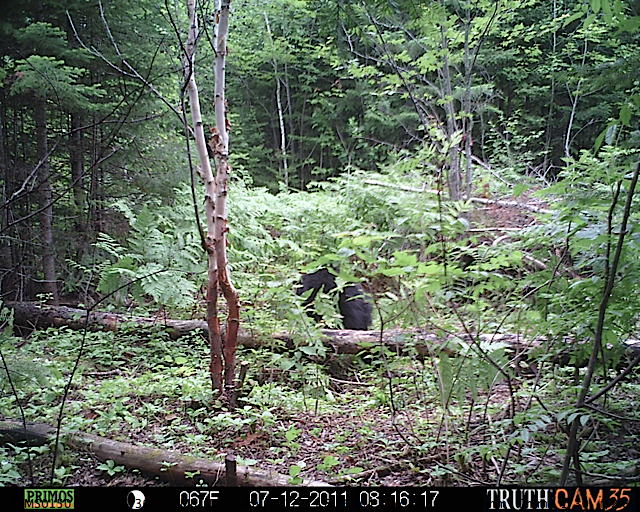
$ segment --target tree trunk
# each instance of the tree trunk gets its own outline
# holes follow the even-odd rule
[[[77,450],[91,453],[102,461],[113,460],[116,465],[123,465],[131,469],[138,469],[145,474],[157,477],[174,485],[193,485],[201,479],[211,485],[226,486],[225,464],[184,455],[176,451],[162,450],[154,447],[140,446],[113,440],[90,434],[75,431],[66,434],[66,444]],[[10,443],[14,444],[28,439],[31,446],[48,444],[56,440],[56,429],[49,425],[37,423],[27,423],[26,426],[19,421],[3,420],[0,424],[0,444]],[[244,466],[237,466],[235,485],[247,487],[268,487],[289,485],[289,476]],[[328,486],[328,484],[316,481],[304,480],[300,486]],[[188,473],[196,474],[188,477]]]
[[[239,322],[239,301],[237,292],[231,283],[226,254],[227,234],[228,229],[226,207],[226,198],[228,191],[230,168],[228,162],[228,123],[226,115],[225,84],[225,69],[227,50],[226,41],[228,30],[229,8],[230,0],[223,0],[217,15],[218,22],[216,41],[215,84],[215,106],[216,125],[212,130],[212,137],[209,144],[214,153],[216,164],[216,175],[214,179],[207,152],[197,86],[194,73],[195,67],[195,51],[198,38],[198,24],[195,0],[186,0],[190,23],[186,60],[184,66],[196,142],[201,168],[201,175],[205,185],[205,208],[207,227],[207,236],[205,242],[208,254],[207,319],[210,343],[212,388],[222,394],[226,391],[226,395],[232,403],[234,395],[237,337]],[[217,304],[218,296],[219,285],[228,304],[228,312],[226,338],[223,342]]]
[[[472,139],[473,126],[471,90],[472,84],[472,57],[470,51],[471,12],[469,6],[465,10],[466,15],[465,30],[464,55],[465,83],[465,91],[464,102],[462,110],[465,117],[463,119],[463,137],[464,145],[466,170],[465,175],[465,192],[467,201],[471,198],[473,174],[472,155],[473,137]]]
[[[228,122],[227,118],[225,92],[225,76],[226,56],[228,52],[226,41],[228,32],[230,7],[230,0],[222,0],[219,18],[216,45],[215,82],[215,102],[216,128],[220,139],[214,143],[214,151],[216,163],[216,188],[217,194],[215,208],[215,252],[217,259],[218,274],[219,282],[226,300],[228,309],[226,336],[224,347],[225,367],[225,387],[227,394],[230,399],[234,397],[237,342],[237,338],[239,326],[239,298],[236,290],[231,282],[226,251],[228,226],[226,207],[226,198],[228,194],[230,167],[228,162],[229,150]]]
[[[276,82],[276,98],[278,114],[280,133],[281,153],[282,155],[284,180],[285,188],[289,188],[289,180],[288,165],[286,149],[286,137],[283,110],[281,96],[281,81],[278,70],[278,63],[274,56],[272,60],[272,65],[274,69],[274,74]],[[267,13],[265,8],[264,15],[267,32],[271,44],[272,52],[274,47],[272,34]]]
[[[571,101],[571,111],[566,133],[565,142],[565,158],[570,160],[571,156],[570,149],[572,140],[571,133],[573,128],[573,124],[577,110],[578,103],[582,94],[581,87],[583,82],[583,78],[579,78],[575,91],[572,95],[568,82],[566,85],[569,98]],[[582,69],[584,69],[585,65],[588,47],[588,42],[586,36],[585,36],[582,59]]]
[[[59,299],[56,280],[53,229],[52,223],[53,219],[52,190],[50,178],[50,169],[48,157],[46,99],[37,98],[35,108],[35,112],[37,147],[37,155],[40,165],[40,206],[41,210],[40,217],[40,224],[44,281],[44,287],[43,292],[49,295],[53,304],[59,304]]]
[[[176,320],[164,318],[138,317],[107,312],[91,312],[87,318],[85,310],[62,306],[43,305],[30,302],[10,302],[6,304],[14,310],[14,324],[18,331],[24,330],[42,329],[50,327],[65,327],[76,330],[86,328],[93,331],[105,330],[117,332],[123,324],[135,324],[144,329],[153,327],[160,328],[167,332],[173,340],[200,329],[206,337],[208,333],[208,323],[200,320]],[[389,349],[397,353],[403,353],[411,346],[420,357],[426,357],[443,350],[450,355],[455,355],[454,351],[447,348],[448,344],[455,343],[455,339],[451,337],[446,338],[418,329],[387,329],[382,335],[377,331],[345,330],[322,329],[322,340],[330,354],[355,354],[373,347],[379,347],[381,341]],[[265,339],[258,337],[252,329],[238,329],[237,342],[248,348],[258,348],[269,344],[274,340],[284,341],[289,349],[296,348],[289,332],[276,333]],[[479,335],[482,340],[498,341],[511,344],[519,352],[539,345],[538,341],[525,341],[515,335]],[[402,338],[412,338],[411,343],[405,343]],[[460,338],[466,339],[463,334]]]
[[[447,175],[450,197],[451,201],[457,201],[462,200],[462,180],[460,166],[459,145],[453,143],[454,138],[458,130],[451,78],[448,55],[448,38],[445,27],[441,27],[442,47],[443,51],[442,84],[443,99],[448,99],[444,105],[447,121],[447,139],[449,142],[448,154],[449,153],[448,171]]]
[[[5,119],[6,113],[4,99],[5,101],[5,95],[4,91],[0,91],[0,133],[0,177],[3,185],[0,190],[0,230],[4,230],[11,221],[11,216],[12,208],[7,204],[9,199],[15,190],[16,173],[15,169],[9,171],[8,159],[5,147]],[[14,268],[13,249],[15,242],[11,240],[10,232],[0,236],[0,296],[7,298],[18,299],[15,295],[15,289],[16,273]]]
[[[88,203],[90,228],[93,233],[102,231],[102,186],[102,165],[100,162],[101,149],[102,141],[98,115],[94,114],[92,119],[93,127],[91,138],[91,168],[89,198],[89,205]],[[93,83],[98,83],[98,79],[96,76]]]
[[[78,113],[71,114],[71,133],[69,143],[69,155],[71,170],[72,184],[76,218],[75,223],[76,232],[79,237],[77,244],[79,253],[76,256],[76,261],[80,262],[85,241],[84,238],[86,229],[85,216],[86,199],[84,188],[84,150],[82,120],[82,115]]]
[[[557,35],[556,31],[552,31],[552,42],[551,53],[552,57],[551,74],[551,87],[549,97],[549,109],[547,117],[547,121],[544,150],[544,158],[542,166],[542,172],[546,175],[552,161],[552,156],[550,153],[552,134],[554,107],[556,83],[556,71],[555,71],[557,51]],[[553,0],[553,19],[557,19],[557,0]]]
[[[187,0],[187,6],[190,23],[190,28],[187,43],[184,70],[190,104],[194,133],[200,164],[200,174],[205,184],[205,213],[207,228],[207,234],[205,242],[208,258],[208,280],[206,296],[207,302],[206,320],[208,327],[210,346],[210,370],[213,390],[217,390],[222,394],[223,353],[217,305],[218,293],[218,277],[217,260],[215,252],[215,213],[216,185],[206,147],[206,142],[201,114],[198,90],[195,78],[195,53],[198,36],[197,14],[195,0]]]

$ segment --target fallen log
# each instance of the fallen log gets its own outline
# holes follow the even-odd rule
[[[486,204],[493,204],[502,207],[513,207],[527,210],[538,213],[547,214],[552,214],[554,211],[535,205],[515,201],[490,199],[479,197],[470,197],[469,201],[473,203]],[[371,185],[402,190],[404,191],[422,193],[429,193],[434,195],[438,195],[442,194],[442,191],[434,189],[428,189],[424,187],[419,188],[368,179],[364,182]]]
[[[89,452],[102,461],[111,460],[118,465],[123,465],[131,469],[137,469],[148,475],[157,477],[174,485],[193,485],[201,479],[210,485],[225,486],[226,480],[225,463],[217,463],[207,459],[191,457],[175,451],[165,450],[116,441],[91,434],[76,431],[66,433],[63,437],[63,443],[76,450]],[[26,427],[22,422],[11,420],[0,420],[0,444],[15,443],[26,440],[28,435],[30,446],[42,445],[55,441],[56,429],[50,425],[27,422]],[[236,482],[238,486],[249,487],[288,486],[291,477],[277,473],[239,465],[236,469]],[[329,486],[326,482],[303,480],[301,486]],[[187,473],[198,472],[194,478],[187,477]]]
[[[88,330],[118,331],[124,325],[135,325],[141,328],[160,328],[165,330],[173,340],[192,332],[200,330],[208,338],[207,322],[200,320],[176,320],[163,317],[150,318],[107,312],[91,312],[87,319],[86,310],[62,306],[56,306],[30,302],[7,302],[6,306],[14,309],[14,326],[30,330],[52,327],[67,327],[74,330],[83,329],[86,323]],[[458,339],[470,343],[469,335],[446,334],[441,336],[417,328],[407,329],[394,329],[384,331],[340,330],[322,329],[323,342],[332,354],[355,354],[383,343],[385,347],[399,354],[404,353],[410,346],[420,358],[427,357],[439,352],[444,352],[451,356],[455,356]],[[522,354],[533,348],[539,347],[546,338],[526,339],[516,334],[479,334],[477,338],[484,341],[508,344],[518,354]],[[239,328],[238,340],[241,345],[248,348],[259,348],[275,340],[283,341],[290,348],[295,347],[291,334],[287,332],[274,333],[268,336],[258,336],[254,330]],[[640,343],[636,340],[627,340],[623,342],[635,355],[640,353]],[[568,352],[565,359],[556,357],[551,361],[565,367],[569,360]],[[564,342],[568,343],[572,340],[568,336]]]
[[[194,331],[200,331],[208,338],[207,322],[199,320],[175,320],[161,317],[155,318],[133,316],[107,312],[93,311],[88,316],[85,310],[63,306],[55,306],[38,303],[24,302],[8,302],[7,306],[14,309],[14,326],[30,330],[51,327],[67,327],[74,330],[82,330],[85,326],[90,330],[118,331],[123,325],[135,324],[141,328],[160,328],[165,330],[173,340]],[[448,347],[454,342],[451,336],[448,340],[434,334],[415,329],[402,330],[398,329],[385,330],[382,334],[378,331],[344,330],[323,329],[323,342],[330,352],[336,354],[355,354],[373,346],[379,346],[381,340],[386,347],[399,354],[411,345],[420,357],[427,357],[435,352],[444,351],[453,356],[455,352]],[[273,340],[284,341],[289,348],[294,346],[290,332],[282,332],[273,334],[268,337],[256,335],[253,330],[240,328],[238,335],[238,343],[247,348],[258,348]]]
[[[111,312],[93,311],[87,315],[87,310],[63,306],[56,306],[33,302],[7,302],[6,306],[14,310],[14,325],[20,328],[31,329],[41,329],[51,327],[68,327],[74,330],[80,330],[86,327],[90,330],[118,331],[123,325],[133,323],[141,327],[163,327],[174,340],[195,330],[202,330],[208,336],[207,322],[203,320],[176,320],[160,317],[152,318],[126,315]]]

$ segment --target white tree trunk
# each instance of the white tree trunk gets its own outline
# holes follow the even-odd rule
[[[279,120],[280,133],[281,139],[281,151],[283,163],[283,169],[285,188],[288,189],[289,183],[288,165],[286,149],[286,137],[284,119],[281,96],[281,80],[278,71],[278,65],[275,56],[272,61],[276,83],[276,97]],[[268,17],[266,10],[264,10],[265,24],[272,48],[274,47],[272,34]]]
[[[207,316],[207,323],[213,323],[217,317],[217,261],[215,253],[214,239],[215,225],[214,219],[216,188],[215,181],[208,155],[200,107],[198,90],[195,78],[195,54],[198,37],[198,24],[195,0],[186,0],[189,17],[189,31],[187,40],[185,61],[183,65],[192,118],[193,129],[199,160],[199,173],[205,185],[205,213],[207,228],[207,236],[206,241],[208,256]],[[211,353],[210,368],[213,388],[221,390],[222,360],[222,349],[220,344],[216,344],[213,339],[215,329],[213,325],[209,325],[209,333]]]
[[[200,162],[200,174],[205,184],[205,210],[207,229],[206,244],[208,256],[207,317],[211,354],[211,376],[213,389],[223,393],[223,367],[224,369],[224,381],[227,395],[232,401],[235,372],[235,354],[237,346],[237,335],[239,319],[239,306],[238,295],[230,280],[226,252],[226,240],[227,226],[226,203],[230,170],[228,162],[228,136],[224,88],[225,80],[226,42],[230,0],[223,0],[217,14],[218,23],[216,40],[215,89],[215,108],[216,126],[212,130],[210,145],[214,152],[216,163],[216,175],[214,176],[208,155],[195,76],[195,52],[198,39],[198,24],[196,6],[196,0],[186,0],[190,25],[184,66],[185,78],[191,109],[194,134]],[[219,285],[227,299],[229,315],[225,342],[223,344],[217,305]]]
[[[228,124],[226,112],[225,85],[225,76],[226,56],[228,52],[226,43],[229,23],[230,0],[222,0],[218,16],[218,28],[216,42],[215,86],[215,98],[214,102],[216,121],[216,127],[211,141],[216,161],[216,181],[215,228],[215,249],[218,271],[218,280],[227,302],[228,310],[226,337],[224,344],[224,361],[225,389],[233,407],[235,396],[234,390],[236,361],[237,339],[239,324],[239,300],[237,291],[231,282],[226,251],[228,226],[226,207],[226,200],[228,193],[230,167],[228,162],[229,150]]]

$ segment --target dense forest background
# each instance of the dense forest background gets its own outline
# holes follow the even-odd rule
[[[482,170],[474,180],[471,169],[484,163],[501,184],[514,185],[528,181],[539,187],[554,181],[566,167],[565,158],[578,158],[619,115],[629,124],[637,86],[636,37],[632,21],[613,17],[635,6],[619,2],[603,2],[604,11],[584,2],[501,2],[365,5],[336,2],[235,3],[227,83],[234,176],[246,186],[265,187],[272,193],[305,190],[309,183],[365,171],[378,172],[405,162],[427,182],[435,183],[448,168],[467,170],[471,190],[482,190]],[[37,2],[3,8],[2,124],[0,155],[3,175],[2,254],[2,295],[8,299],[34,298],[39,293],[77,297],[94,287],[83,270],[96,263],[95,243],[100,235],[123,237],[127,227],[114,204],[122,207],[174,203],[178,189],[189,181],[182,122],[175,112],[180,106],[179,42],[174,30],[178,15],[144,2],[135,5]],[[211,31],[200,44],[202,97],[212,98]],[[608,141],[634,145],[634,130],[618,130],[612,126]],[[204,104],[205,116],[212,123],[212,99]]]
[[[259,390],[274,382],[295,394],[284,400],[308,412],[306,399],[335,401],[357,372],[372,372],[374,407],[390,410],[388,436],[404,428],[393,422],[414,403],[430,411],[427,396],[438,396],[439,423],[414,424],[392,441],[407,445],[392,452],[407,473],[385,484],[456,484],[473,482],[584,482],[587,477],[635,479],[638,417],[628,398],[638,391],[632,347],[638,328],[640,261],[637,196],[640,92],[640,2],[629,0],[374,1],[232,0],[226,89],[230,143],[229,267],[241,298],[241,327],[273,341],[272,333],[287,330],[291,341],[284,347],[248,351],[243,357],[257,363],[243,417],[234,424],[228,415],[216,426],[199,417],[213,404],[192,388],[179,398],[197,437],[233,430],[227,442],[248,450],[258,425],[274,427],[263,412],[280,400]],[[182,3],[75,0],[57,2],[24,0],[0,7],[0,291],[3,304],[33,301],[187,319],[203,317],[206,264],[197,226],[204,199],[187,116],[183,64],[188,19]],[[428,331],[460,342],[453,352],[407,353],[357,355],[346,361],[333,359],[294,291],[302,272],[339,263],[338,285],[361,281],[373,304],[374,326],[381,336],[392,327],[409,346],[416,341],[407,333]],[[213,133],[215,4],[198,3],[202,31],[198,42],[197,77],[207,133]],[[65,387],[53,372],[47,385],[28,379],[14,399],[4,383],[2,416],[18,416],[13,408],[29,403],[35,419],[52,417]],[[50,373],[19,349],[10,309],[3,309],[3,350],[20,376]],[[197,361],[201,340],[167,349],[156,332],[148,346],[168,367],[207,366]],[[381,462],[345,461],[327,447],[312,475],[360,475]],[[58,355],[78,345],[77,333],[62,330],[32,335],[29,349]],[[309,432],[292,426],[281,432],[281,461],[294,481],[302,470],[295,439]],[[127,371],[132,359],[152,372],[152,356],[112,354],[99,350],[96,372]],[[329,294],[316,300],[323,327],[340,328],[341,319]],[[588,398],[615,379],[616,414]],[[24,483],[20,456],[12,452],[15,464],[0,469],[0,482]],[[536,343],[525,351],[481,338],[499,333]],[[113,427],[89,413],[74,427],[106,433]],[[430,454],[440,445],[430,428],[457,448],[442,455],[434,471]],[[96,343],[142,343],[131,332]],[[620,442],[615,449],[599,446],[613,431]],[[56,478],[63,484],[73,475],[69,465]],[[487,408],[508,403],[508,410],[492,415]],[[73,412],[83,411],[80,398],[70,401]],[[459,429],[445,418],[464,417]],[[359,437],[378,439],[364,429]]]

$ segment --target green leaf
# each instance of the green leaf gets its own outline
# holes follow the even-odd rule
[[[295,362],[293,360],[289,359],[283,359],[278,362],[278,363],[282,370],[286,371],[290,369],[294,366],[295,366]]]
[[[633,18],[625,19],[618,24],[618,29],[614,35],[618,35],[618,33],[627,32],[631,33],[636,32],[640,29],[640,17],[631,17]]]
[[[574,21],[582,17],[585,14],[582,12],[577,12],[565,20],[563,24],[563,28],[564,28]]]
[[[529,189],[529,185],[528,185],[524,183],[519,183],[514,187],[513,194],[515,198],[518,198],[521,194]]]
[[[328,469],[340,463],[333,455],[329,455],[324,458],[322,463],[318,465],[318,469],[322,466],[323,469]]]
[[[381,270],[379,272],[383,275],[387,276],[388,277],[393,277],[406,274],[406,271],[402,268],[391,268],[387,269]]]
[[[393,260],[393,265],[403,267],[410,266],[414,266],[418,264],[416,255],[408,253],[404,251],[395,251],[393,254],[394,262]]]
[[[594,151],[597,152],[600,148],[601,147],[605,137],[608,130],[609,129],[605,129],[597,136],[595,141],[594,144]]]
[[[628,104],[624,104],[626,105],[623,105],[621,109],[620,108],[619,118],[622,124],[626,126],[629,126],[630,121],[632,113],[630,106]]]
[[[285,436],[288,441],[292,441],[298,437],[302,431],[301,429],[296,428],[292,426],[289,429],[286,433]],[[296,475],[291,475],[294,476]]]
[[[592,0],[592,8],[594,13],[596,14],[600,11],[601,5],[601,1],[599,0]]]
[[[289,470],[289,474],[291,477],[295,477],[299,474],[301,473],[302,469],[300,466],[293,464],[295,465],[290,466]]]
[[[591,15],[590,15],[584,20],[583,25],[583,30],[587,30],[590,25],[595,21],[597,15],[593,14]]]
[[[621,0],[614,0],[614,13],[616,16],[620,16],[623,12],[623,10],[624,8]]]
[[[616,125],[618,124],[610,124],[605,132],[605,142],[609,145],[613,144],[617,131],[618,126]]]
[[[305,346],[298,347],[300,351],[309,356],[314,356],[318,354],[318,349],[314,346],[305,345]]]

